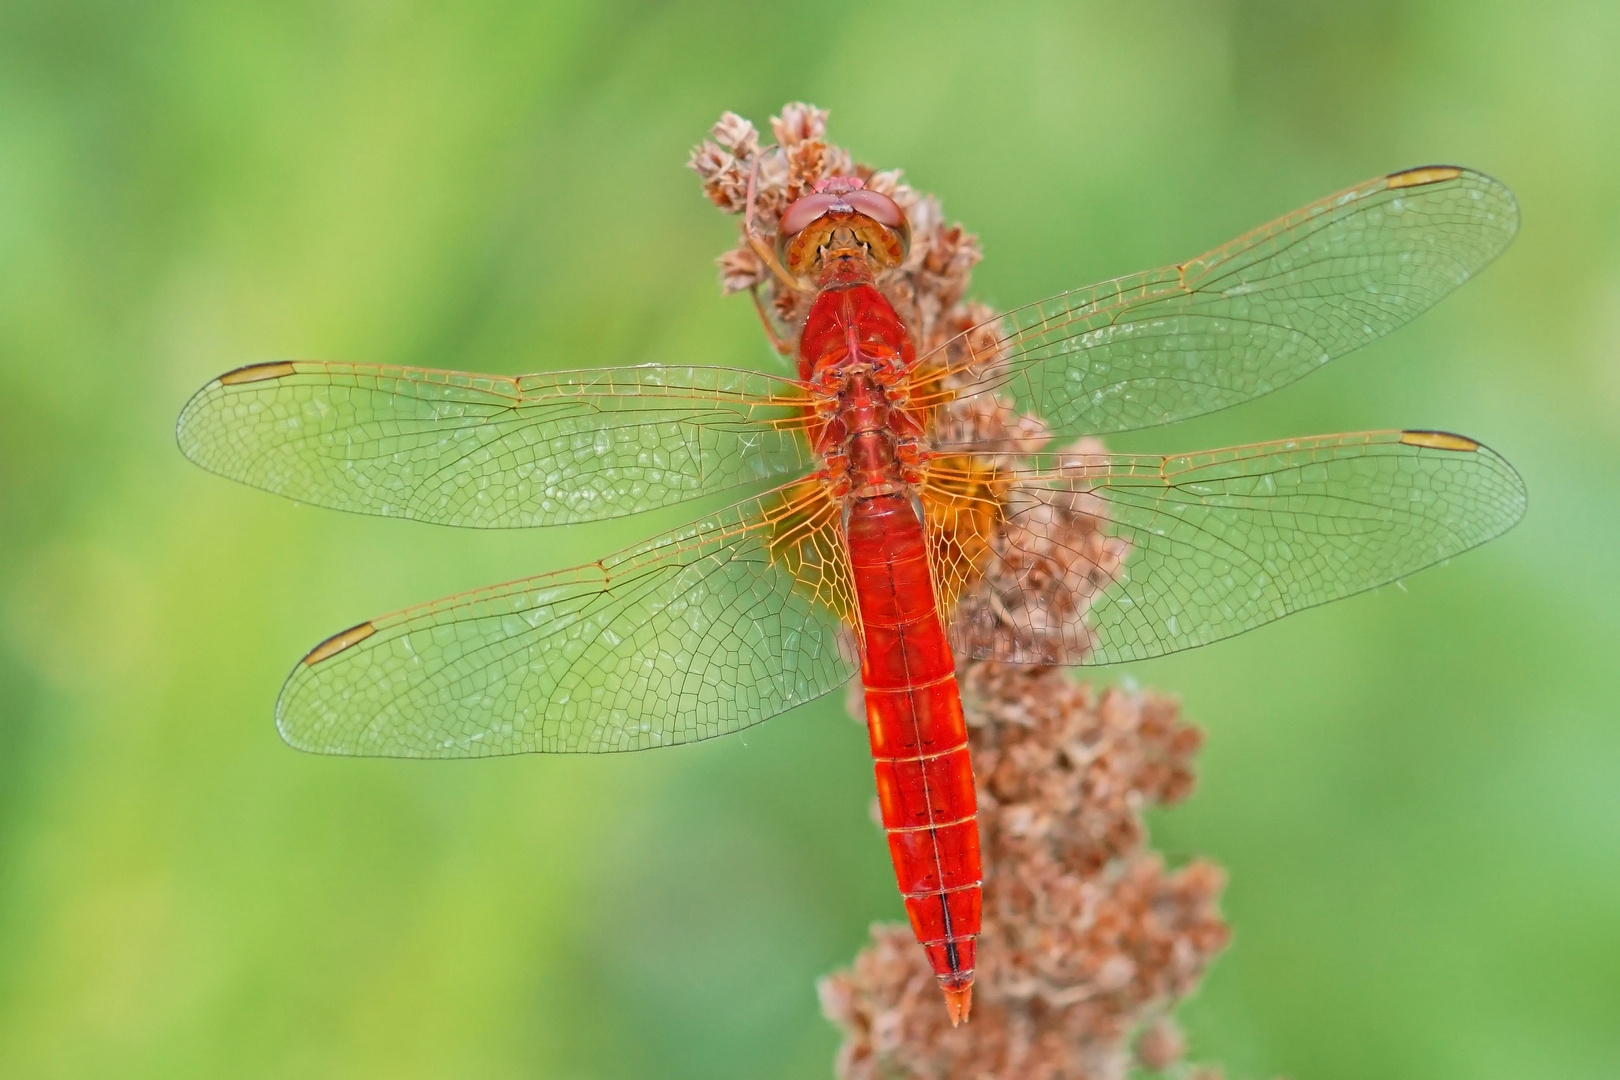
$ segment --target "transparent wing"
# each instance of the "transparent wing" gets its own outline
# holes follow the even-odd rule
[[[958,396],[1002,391],[1042,416],[1057,436],[1117,432],[1168,423],[1249,400],[1296,380],[1330,360],[1382,336],[1426,310],[1498,256],[1517,231],[1518,210],[1510,190],[1486,175],[1452,166],[1431,166],[1381,177],[1309,205],[1191,261],[1054,296],[968,331],[942,348]]]
[[[253,365],[212,380],[187,403],[178,421],[178,441],[185,455],[212,472],[295,499],[342,510],[465,526],[495,528],[560,524],[620,516],[806,470],[812,457],[802,431],[804,392],[789,380],[727,368],[645,366],[550,373],[513,378],[404,367],[298,361]]]
[[[534,752],[615,752],[692,742],[745,728],[839,687],[859,669],[839,611],[847,611],[852,597],[836,507],[816,486],[742,503],[718,515],[596,563],[460,595],[379,618],[336,635],[310,652],[290,674],[277,703],[278,729],[294,748],[323,753],[374,756],[454,758]]]
[[[1495,453],[1466,437],[1432,432],[1393,431],[1296,439],[1181,456],[1057,455],[1014,475],[980,579],[962,597],[953,626],[953,645],[961,655],[1027,662],[1104,664],[1151,657],[1229,637],[1299,610],[1385,584],[1479,545],[1510,528],[1525,513],[1526,489],[1510,465]],[[966,543],[942,544],[935,547],[966,550]]]

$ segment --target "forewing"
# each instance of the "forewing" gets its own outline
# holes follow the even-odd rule
[[[1103,664],[1147,658],[1229,637],[1293,612],[1385,584],[1488,541],[1513,525],[1524,513],[1527,495],[1519,477],[1503,458],[1469,438],[1441,433],[1394,431],[1298,439],[1173,457],[1118,455],[1057,456],[1016,475],[983,582],[964,597],[953,626],[953,644],[963,656],[1068,664]]]
[[[1433,166],[1385,176],[1311,204],[1191,261],[1069,292],[1006,314],[947,343],[942,352],[963,397],[982,392],[1007,393],[1043,417],[1056,436],[1115,432],[1168,423],[1247,401],[1292,382],[1334,358],[1382,336],[1426,310],[1500,254],[1517,231],[1518,210],[1510,190],[1483,174],[1451,166]]]
[[[804,392],[792,381],[735,369],[649,365],[507,377],[392,366],[297,361],[253,365],[216,378],[193,397],[179,417],[177,439],[184,454],[212,472],[304,502],[363,513],[485,528],[552,525],[614,517],[805,471],[812,458],[802,430]]]
[[[692,742],[743,729],[843,685],[858,669],[850,635],[836,612],[849,609],[851,595],[846,556],[837,526],[837,507],[819,488],[773,493],[596,563],[440,600],[365,623],[318,645],[291,673],[277,703],[278,728],[290,745],[313,752],[374,756],[455,758],[534,752],[615,752]]]

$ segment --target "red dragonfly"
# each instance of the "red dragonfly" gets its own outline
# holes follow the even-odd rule
[[[896,201],[855,177],[826,177],[781,212],[775,244],[747,225],[750,243],[807,313],[785,345],[797,354],[796,378],[723,367],[645,365],[510,377],[381,365],[293,361],[242,366],[205,385],[178,418],[180,448],[207,470],[302,501],[357,512],[480,528],[552,526],[621,516],[741,488],[758,492],[711,516],[596,562],[435,601],[361,623],[321,642],[296,665],[277,701],[278,730],[294,748],[332,754],[451,758],[521,753],[602,753],[678,745],[738,731],[862,678],[883,824],[907,912],[958,1023],[970,1009],[982,879],[971,768],[955,663],[971,658],[1098,665],[1147,658],[1232,636],[1292,612],[1396,580],[1499,535],[1523,516],[1526,491],[1503,458],[1460,434],[1395,430],[1294,439],[1177,456],[1024,453],[975,437],[960,417],[1010,399],[1038,411],[1053,435],[1105,434],[1167,423],[1253,399],[1411,320],[1500,254],[1515,233],[1518,210],[1508,189],[1473,170],[1435,165],[1378,178],[1312,204],[1193,260],[1053,297],[981,322],[924,355],[882,287],[907,254],[908,218]],[[1053,592],[1052,573],[1080,584]]]

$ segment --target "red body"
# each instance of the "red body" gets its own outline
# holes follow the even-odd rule
[[[880,806],[896,876],[914,930],[952,1004],[953,1017],[967,1011],[980,923],[981,871],[974,782],[955,667],[936,600],[924,529],[912,484],[920,429],[894,388],[915,358],[911,338],[888,301],[868,283],[826,287],[816,298],[800,340],[801,372],[819,390],[818,413],[827,420],[816,441],[836,491],[844,492],[846,536],[857,602],[867,716]]]

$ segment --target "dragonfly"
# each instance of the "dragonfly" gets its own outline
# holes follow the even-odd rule
[[[275,704],[278,731],[294,748],[324,754],[452,759],[523,753],[609,753],[687,744],[739,731],[861,679],[882,822],[903,903],[956,1024],[970,1014],[983,881],[972,770],[956,664],[979,659],[1073,665],[1135,661],[1224,639],[1300,610],[1396,581],[1502,534],[1525,513],[1526,489],[1508,462],[1473,438],[1432,430],[1391,430],[1297,438],[1190,454],[1022,453],[965,438],[951,419],[981,404],[1010,401],[1041,415],[1052,437],[1112,434],[1181,420],[1241,403],[1286,385],[1418,316],[1498,256],[1517,232],[1517,204],[1504,185],[1468,168],[1432,165],[1379,177],[1311,204],[1194,259],[1058,295],[981,321],[926,352],[882,288],[908,252],[909,222],[899,203],[856,176],[823,177],[781,212],[774,239],[745,226],[777,285],[808,305],[782,346],[796,356],[796,373],[652,364],[506,376],[377,364],[283,361],[240,366],[203,386],[178,417],[179,447],[204,469],[308,504],[475,529],[554,527],[627,515],[732,492],[730,507],[595,562],[437,600],[363,622],[321,641],[295,665]],[[1053,600],[1052,565],[1086,592]]]

